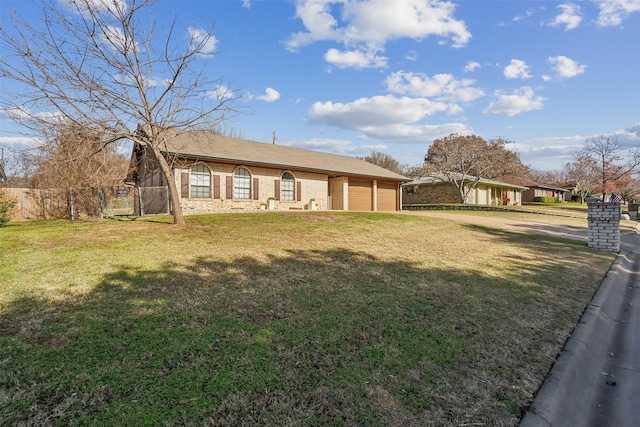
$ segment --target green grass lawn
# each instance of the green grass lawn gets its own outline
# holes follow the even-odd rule
[[[0,419],[7,425],[190,425],[194,426],[271,425],[515,425],[611,263],[615,255],[589,250],[584,243],[406,215],[349,213],[270,213],[188,216],[186,227],[174,227],[163,217],[150,220],[77,222],[55,221],[12,224],[0,231]]]

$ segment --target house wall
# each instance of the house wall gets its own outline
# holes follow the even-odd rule
[[[488,188],[483,186],[484,187],[478,187],[476,192],[477,194],[476,198],[477,202],[477,204],[484,205],[490,204],[489,203],[489,190]]]
[[[436,184],[426,184],[417,186],[403,187],[403,194],[402,198],[403,204],[431,204],[460,203],[460,198],[458,190],[454,185],[447,183],[438,183]]]
[[[459,193],[455,185],[447,183],[439,183],[437,184],[424,184],[417,186],[404,186],[402,189],[402,201],[403,205],[418,204],[456,204],[460,203]],[[499,200],[505,195],[510,199],[509,205],[520,205],[522,202],[522,197],[520,191],[506,188],[492,187],[480,184],[475,190],[470,192],[465,203],[477,205],[497,205]]]
[[[550,197],[557,198],[561,201],[565,201],[565,192],[560,191],[551,189],[547,189],[532,187],[523,192],[522,197],[522,202],[534,202],[535,197]]]
[[[324,174],[276,169],[252,166],[242,166],[250,172],[253,186],[253,179],[258,179],[258,194],[256,200],[253,193],[256,188],[252,188],[252,199],[241,199],[227,198],[227,177],[232,177],[238,165],[207,162],[200,162],[209,168],[211,172],[211,198],[181,198],[181,205],[184,213],[201,213],[243,211],[257,210],[266,205],[269,197],[280,197],[275,194],[275,181],[281,179],[283,172],[289,172],[295,177],[296,187],[300,182],[300,200],[289,201],[279,200],[274,201],[275,210],[296,210],[309,209],[309,200],[315,197],[317,210],[328,210],[328,176]],[[178,189],[182,188],[182,175],[190,176],[190,166],[186,167],[175,168],[175,178]],[[220,198],[214,198],[214,176],[219,176],[220,184]],[[297,196],[297,187],[293,191]]]

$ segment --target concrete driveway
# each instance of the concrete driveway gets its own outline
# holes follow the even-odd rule
[[[489,227],[498,228],[529,233],[533,233],[584,241],[587,241],[588,232],[587,228],[580,228],[547,224],[504,218],[459,214],[454,214],[438,211],[402,211],[403,214],[445,219],[465,223]]]

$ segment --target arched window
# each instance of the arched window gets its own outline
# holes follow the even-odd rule
[[[210,198],[211,191],[211,174],[209,168],[201,163],[191,168],[190,183],[191,190],[190,191],[191,198]]]
[[[251,199],[251,176],[248,170],[244,168],[238,168],[234,173],[234,185],[233,190],[234,199]]]
[[[294,194],[295,184],[295,179],[293,175],[289,172],[285,172],[282,176],[281,181],[281,189],[280,200],[287,201],[291,201],[295,200]]]

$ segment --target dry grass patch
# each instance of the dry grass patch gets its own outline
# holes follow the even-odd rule
[[[187,226],[178,228],[159,222],[48,223],[12,226],[0,231],[3,268],[0,273],[0,417],[11,424],[100,425],[399,425],[458,424],[515,425],[563,343],[614,258],[577,242],[404,215],[328,213],[262,213],[189,217]]]

